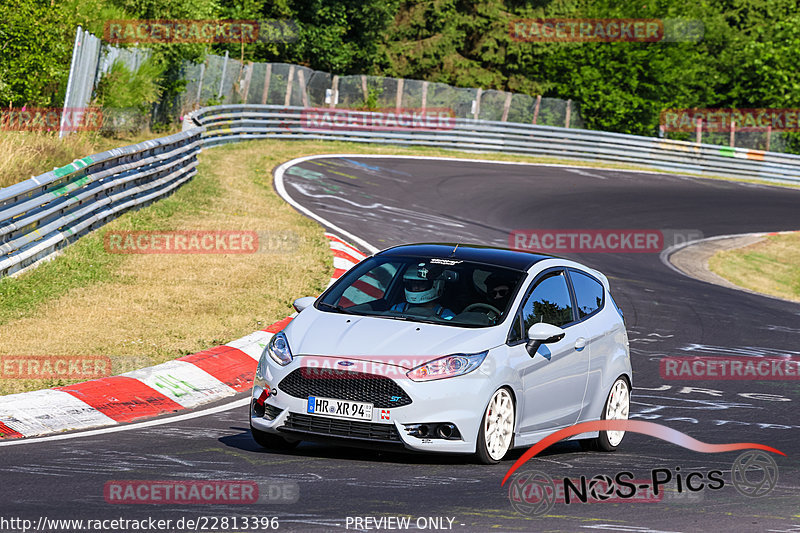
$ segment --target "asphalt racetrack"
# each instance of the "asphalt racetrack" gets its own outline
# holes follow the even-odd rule
[[[660,423],[710,444],[753,442],[775,447],[787,456],[771,454],[778,466],[777,485],[763,498],[743,496],[731,483],[731,467],[740,452],[700,453],[645,435],[628,433],[617,453],[585,452],[575,443],[560,443],[520,469],[540,471],[557,480],[632,472],[636,480],[651,480],[653,469],[668,470],[673,478],[656,502],[643,498],[557,502],[545,515],[525,515],[509,502],[509,485],[501,487],[503,476],[524,450],[518,450],[497,466],[484,466],[462,457],[391,453],[306,443],[289,453],[272,453],[259,449],[249,435],[246,405],[182,420],[60,440],[22,442],[0,448],[0,517],[79,519],[165,519],[260,516],[278,517],[280,531],[374,531],[379,523],[365,518],[410,516],[410,528],[464,531],[634,531],[638,532],[751,531],[800,531],[800,382],[743,380],[690,381],[661,378],[658,362],[664,357],[703,355],[749,358],[800,356],[800,305],[698,282],[668,268],[655,253],[564,254],[608,275],[615,299],[625,313],[633,366],[632,418]],[[378,248],[409,242],[462,242],[507,246],[510,232],[517,229],[647,229],[707,236],[800,229],[800,190],[658,174],[560,167],[402,158],[326,157],[301,162],[284,174],[285,190],[296,203]],[[118,505],[105,502],[104,487],[112,480],[196,480],[201,479],[250,480],[298,491],[291,497],[276,496],[256,505]],[[723,488],[677,491],[678,474],[708,481],[709,471],[722,470]],[[207,531],[254,530],[220,526]],[[22,531],[1,524],[0,531]]]

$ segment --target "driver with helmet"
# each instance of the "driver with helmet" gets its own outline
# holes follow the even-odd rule
[[[403,278],[406,302],[401,302],[391,307],[390,311],[403,312],[415,308],[429,309],[435,315],[445,320],[450,320],[456,316],[454,312],[437,303],[443,292],[445,281],[437,274],[432,273],[425,263],[419,263],[418,267],[410,266],[405,272]]]

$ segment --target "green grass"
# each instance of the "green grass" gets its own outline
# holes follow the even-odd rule
[[[718,252],[709,261],[710,270],[737,285],[754,291],[800,302],[800,232],[769,236],[763,241],[742,248]]]

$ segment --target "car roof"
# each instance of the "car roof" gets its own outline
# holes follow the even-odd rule
[[[541,260],[557,258],[555,256],[491,246],[471,244],[441,243],[422,243],[396,246],[380,252],[376,256],[419,256],[429,258],[436,258],[476,262],[525,271]]]

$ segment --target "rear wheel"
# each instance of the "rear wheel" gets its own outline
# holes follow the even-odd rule
[[[507,388],[501,388],[496,391],[491,398],[484,414],[476,445],[478,459],[485,464],[496,464],[504,457],[513,444],[513,437],[515,417],[514,403],[511,394]]]
[[[601,420],[628,420],[630,404],[630,391],[627,380],[621,376],[614,382],[608,396],[601,415]],[[581,441],[581,445],[586,449],[606,451],[615,451],[623,439],[625,431],[600,431],[598,438]]]
[[[284,451],[293,449],[299,444],[300,440],[288,440],[278,435],[275,435],[256,429],[251,425],[250,427],[252,436],[256,443],[265,448],[278,451]]]

